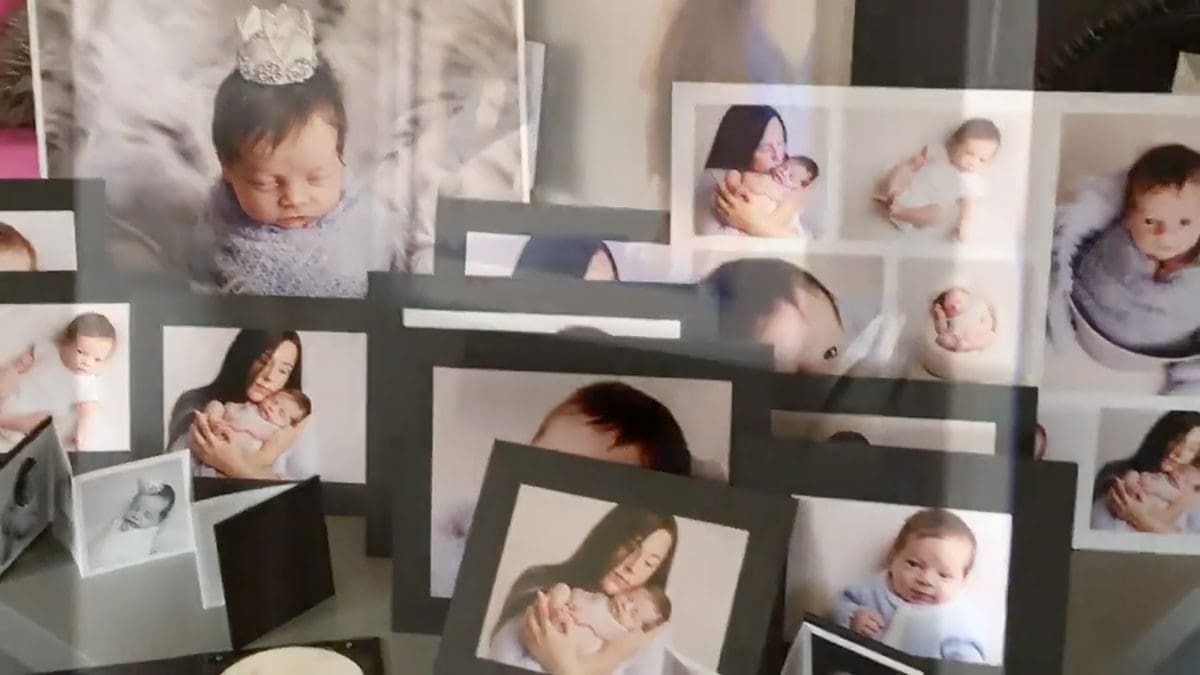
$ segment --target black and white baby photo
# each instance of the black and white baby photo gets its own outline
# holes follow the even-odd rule
[[[668,473],[724,481],[728,478],[732,420],[732,383],[725,381],[467,369],[434,368],[433,383],[430,591],[434,597],[451,597],[493,443],[499,439],[609,462],[634,465]]]
[[[1012,525],[1010,514],[941,509],[848,500],[801,497],[788,563],[785,635],[795,635],[806,612],[831,621],[858,634],[919,657],[1001,665],[1004,649]]]
[[[749,538],[747,531],[526,485],[519,489],[475,654],[479,657],[516,666],[535,672],[545,672],[541,663],[525,649],[520,630],[541,591],[547,597],[550,622],[566,639],[552,649],[570,649],[585,662],[616,640],[629,656],[622,663],[618,672],[661,672],[664,660],[675,654],[707,671],[716,672],[725,638]]]
[[[1042,321],[1036,320],[1035,285],[1032,273],[1023,267],[1001,261],[927,258],[905,258],[899,262],[898,309],[905,324],[893,358],[894,376],[993,384],[1035,384],[1038,364],[1035,355],[1042,336]]]
[[[77,269],[75,225],[74,213],[70,211],[0,211],[0,272],[72,271]]]
[[[569,235],[569,224],[564,224],[564,236],[511,234],[476,232],[467,232],[465,271],[468,276],[555,279],[578,279],[590,281],[614,281],[667,283],[675,279],[676,257],[669,246],[661,243],[618,241]]]
[[[830,182],[827,176],[829,160],[828,133],[830,110],[821,107],[796,105],[736,104],[698,103],[677,97],[677,105],[695,105],[689,113],[693,125],[690,138],[676,140],[672,147],[673,174],[671,243],[683,244],[695,237],[731,237],[759,239],[760,244],[770,240],[774,249],[781,239],[797,241],[821,236],[827,229],[826,214]],[[689,126],[683,124],[680,132],[685,133]]]
[[[805,622],[794,639],[781,675],[923,675],[921,671],[810,622]]]
[[[163,329],[163,406],[167,451],[191,449],[195,476],[297,481],[320,475],[325,482],[360,484],[365,483],[367,335],[355,333],[168,326]]]
[[[3,458],[4,464],[0,471],[0,576],[4,573],[50,523],[53,517],[53,496],[56,454],[62,451],[47,428],[17,452]]]
[[[1087,408],[1079,406],[1042,404],[1038,420],[1046,430],[1047,458],[1077,462],[1080,466],[1076,513],[1075,546],[1081,548],[1173,554],[1200,554],[1200,485],[1200,411],[1162,408]]]
[[[1049,334],[1043,385],[1051,389],[1143,394],[1200,395],[1200,316],[1194,310],[1195,296],[1200,290],[1200,230],[1194,225],[1200,217],[1200,131],[1188,116],[1070,112],[1062,116],[1060,157],[1053,245],[1054,267],[1047,306]]]
[[[771,433],[775,438],[867,444],[879,446],[981,454],[994,454],[996,445],[996,423],[990,422],[959,420],[908,418],[887,416],[772,410],[771,415]]]
[[[842,219],[840,238],[848,240],[879,240],[935,246],[937,241],[986,245],[997,253],[1017,254],[1025,232],[1032,125],[1031,102],[1023,112],[1004,111],[1004,100],[995,105],[965,99],[961,91],[921,92],[931,98],[926,108],[896,109],[894,91],[868,90],[851,97],[843,109]],[[1002,94],[1007,101],[1021,98]],[[988,92],[970,94],[987,96]]]
[[[56,304],[28,304],[20,305],[0,305],[0,325],[6,326],[0,335],[0,452],[12,447],[48,416],[53,418],[63,446],[70,451],[128,451],[130,447],[130,337],[129,306],[121,304],[78,305]]]
[[[79,534],[82,538],[79,565],[84,576],[91,576],[194,551],[194,539],[191,511],[191,477],[187,452],[178,452],[120,465],[80,475],[75,480],[75,520]]]
[[[814,254],[777,257],[761,252],[696,251],[693,258],[692,277],[715,302],[719,313],[719,331],[722,339],[772,346],[777,372],[845,373],[871,367],[887,333],[883,316],[884,260],[879,256]]]

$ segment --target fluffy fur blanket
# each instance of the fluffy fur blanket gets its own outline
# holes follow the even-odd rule
[[[115,265],[126,272],[184,268],[186,235],[220,169],[210,139],[213,95],[220,81],[233,69],[236,45],[235,20],[253,0],[38,0],[45,125],[50,175],[105,178],[113,223],[109,249]],[[309,10],[315,20],[319,48],[342,82],[349,121],[346,163],[369,183],[395,216],[397,242],[404,227],[432,246],[436,193],[515,200],[523,196],[518,45],[523,36],[510,0],[294,0],[289,4]],[[277,6],[279,0],[258,0],[261,6]]]
[[[32,128],[35,121],[28,16],[26,9],[19,9],[11,14],[0,28],[0,127],[13,128]]]

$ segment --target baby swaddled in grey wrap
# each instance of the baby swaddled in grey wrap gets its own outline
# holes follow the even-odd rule
[[[272,296],[331,297],[366,297],[369,271],[402,271],[406,267],[383,217],[384,211],[368,188],[347,172],[341,200],[333,210],[309,226],[301,229],[287,229],[254,221],[244,211],[227,183],[219,181],[213,188],[194,234],[189,266],[193,284],[201,290],[212,292]]]

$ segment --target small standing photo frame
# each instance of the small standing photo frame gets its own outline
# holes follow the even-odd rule
[[[781,675],[925,675],[922,671],[905,663],[902,656],[891,649],[878,646],[868,646],[860,636],[812,617],[805,619],[793,642]]]
[[[50,421],[46,420],[13,449],[0,456],[0,575],[4,574],[42,533],[46,531],[56,519],[55,506],[56,478],[64,469],[65,456],[56,441],[56,435]]]
[[[764,653],[795,503],[786,497],[742,491],[710,483],[498,442],[489,464],[478,520],[471,533],[457,591],[446,624],[434,672],[441,674],[542,672],[541,665],[518,636],[526,616],[539,617],[540,592],[548,612],[536,620],[542,630],[559,632],[558,647],[587,655],[623,642],[623,667],[663,670],[666,663],[695,664],[693,672],[750,675],[757,672]]]

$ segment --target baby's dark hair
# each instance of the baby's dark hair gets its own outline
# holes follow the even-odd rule
[[[587,418],[590,426],[615,433],[614,446],[631,445],[639,448],[643,467],[654,470],[684,476],[691,475],[692,458],[683,432],[671,411],[655,398],[631,386],[620,382],[611,381],[591,384],[578,389],[549,413],[538,428],[534,439],[543,435],[552,419],[561,414],[578,413]]]
[[[73,343],[80,337],[97,338],[116,340],[116,329],[108,318],[101,314],[88,311],[75,317],[58,336],[58,344],[63,345]]]
[[[1128,171],[1123,197],[1122,214],[1129,214],[1137,205],[1137,199],[1149,192],[1166,188],[1179,190],[1189,183],[1200,183],[1200,153],[1183,144],[1168,144],[1154,147],[1148,150],[1137,159]]]
[[[656,585],[650,585],[643,588],[649,593],[653,604],[659,613],[659,617],[654,621],[649,623],[643,627],[643,630],[648,630],[656,628],[664,624],[670,620],[673,610],[673,606],[671,601],[664,589]]]
[[[272,150],[285,140],[293,131],[307,123],[315,115],[319,115],[337,130],[337,149],[340,157],[343,153],[347,121],[340,84],[327,63],[322,60],[311,77],[303,82],[283,85],[266,85],[248,81],[235,69],[220,85],[215,96],[212,130],[213,143],[221,164],[227,166],[240,160],[243,150],[266,142]]]
[[[795,292],[799,289],[827,299],[839,324],[844,325],[837,299],[829,289],[811,273],[783,260],[768,258],[746,258],[725,263],[709,274],[701,283],[707,292],[714,298],[718,312],[718,331],[722,338],[734,340],[754,340],[757,321],[774,311],[779,302],[796,305]]]
[[[976,537],[968,525],[958,516],[949,510],[937,508],[920,510],[906,520],[887,555],[887,560],[891,561],[911,539],[931,538],[960,538],[969,542],[972,549],[970,558],[964,571],[964,576],[970,573],[974,566],[977,544]]]
[[[163,484],[148,486],[144,485],[140,485],[135,500],[139,497],[146,496],[163,498],[167,503],[160,514],[159,523],[163,522],[170,514],[176,502],[176,495],[175,491],[171,485],[164,483]]]
[[[819,166],[815,160],[807,156],[799,155],[793,155],[788,158],[788,161],[796,162],[805,168],[809,173],[810,177],[808,183],[815,182],[819,176],[820,172]]]
[[[22,251],[26,253],[30,260],[32,269],[37,271],[38,263],[37,252],[29,240],[24,236],[13,226],[6,223],[0,222],[0,251]]]
[[[301,419],[307,418],[311,414],[313,408],[311,398],[301,390],[292,388],[293,389],[282,389],[279,394],[290,398],[300,407],[302,414]]]
[[[946,145],[948,149],[953,149],[965,141],[970,140],[990,140],[999,144],[1003,141],[1000,129],[992,120],[984,118],[972,118],[965,121],[948,137]]]

